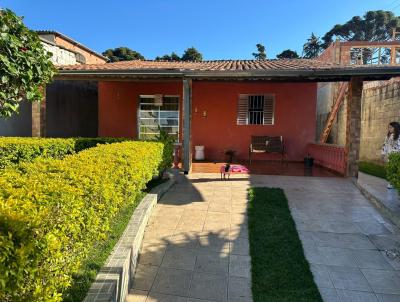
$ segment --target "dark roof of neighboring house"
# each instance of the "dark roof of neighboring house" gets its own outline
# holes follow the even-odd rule
[[[220,60],[196,62],[157,61],[141,60],[125,61],[103,64],[91,64],[62,66],[59,70],[61,76],[79,76],[120,77],[137,77],[142,76],[151,77],[160,76],[175,77],[182,76],[197,78],[268,78],[272,79],[299,78],[310,80],[316,80],[337,78],[344,79],[356,75],[363,76],[367,78],[382,79],[400,75],[400,66],[393,66],[343,65],[311,59],[277,59],[273,60]]]
[[[90,53],[98,57],[107,61],[108,61],[108,58],[96,52],[84,45],[65,35],[59,32],[50,30],[38,30],[35,32],[39,35],[54,35],[60,37],[65,40],[78,47],[85,50]]]

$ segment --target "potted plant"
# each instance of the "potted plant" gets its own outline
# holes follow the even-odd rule
[[[232,163],[233,161],[233,159],[235,155],[236,151],[232,149],[228,149],[224,151],[225,156],[226,158],[226,162],[228,163]]]

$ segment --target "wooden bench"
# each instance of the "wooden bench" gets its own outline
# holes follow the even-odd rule
[[[249,161],[251,165],[252,159],[252,153],[277,153],[281,154],[281,158],[282,162],[283,163],[286,157],[286,152],[282,136],[251,136],[251,143],[249,149]]]

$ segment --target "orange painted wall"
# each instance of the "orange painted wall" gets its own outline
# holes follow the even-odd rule
[[[98,96],[99,100],[98,117],[99,124],[98,135],[105,137],[126,137],[137,138],[137,112],[139,95],[152,95],[156,94],[171,95],[179,95],[182,101],[182,82],[128,82],[106,81],[102,81],[98,83]]]
[[[248,159],[248,151],[251,135],[266,135],[275,136],[282,135],[287,146],[288,160],[301,160],[305,155],[307,143],[315,141],[317,83],[297,83],[223,82],[216,82],[194,81],[192,92],[192,146],[199,145],[205,145],[205,157],[210,160],[224,160],[224,149],[236,149],[238,159]],[[275,94],[275,125],[236,125],[238,94],[263,94],[270,93]],[[254,159],[280,159],[274,154],[254,154]],[[207,116],[203,118],[203,111],[207,111]]]

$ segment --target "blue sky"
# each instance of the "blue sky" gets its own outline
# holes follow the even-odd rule
[[[302,46],[312,31],[321,36],[337,23],[343,23],[355,15],[362,15],[369,10],[393,10],[396,14],[400,14],[400,0],[264,0],[205,0],[201,1],[177,0],[150,0],[144,1],[131,0],[99,1],[89,0],[59,0],[0,0],[0,7],[11,9],[24,18],[25,24],[32,29],[42,29],[55,30],[65,34],[98,52],[115,47],[126,46],[140,52],[148,59],[174,51],[181,55],[184,49],[193,46],[203,53],[204,59],[251,59],[257,43],[261,43],[266,46],[268,58],[273,58],[283,50],[290,48],[301,52]]]

